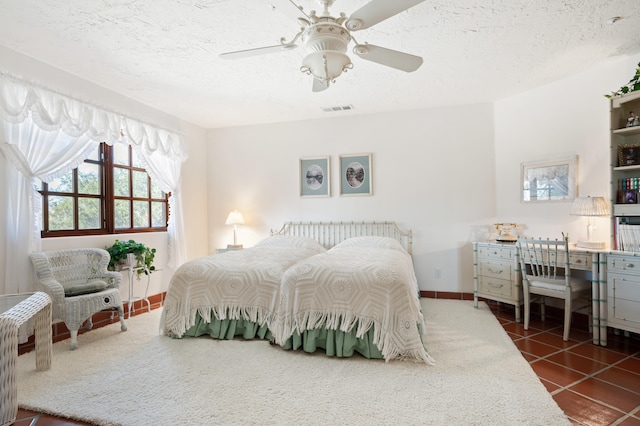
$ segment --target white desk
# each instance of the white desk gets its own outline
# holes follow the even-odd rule
[[[522,276],[519,257],[514,243],[484,242],[473,242],[474,256],[474,301],[477,308],[479,297],[515,305],[515,314],[517,323],[521,321],[521,307],[523,303],[522,286]],[[590,276],[585,278],[592,280],[592,301],[593,321],[592,325],[593,343],[597,345],[606,344],[606,300],[602,302],[601,294],[606,295],[606,287],[602,293],[602,275],[600,274],[602,262],[601,251],[581,249],[570,245],[569,261],[572,271],[587,272]],[[604,338],[604,344],[600,338],[601,334]]]

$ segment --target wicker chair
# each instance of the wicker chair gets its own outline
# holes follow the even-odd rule
[[[94,248],[40,252],[31,254],[31,259],[39,283],[43,289],[52,298],[52,320],[62,320],[71,333],[70,350],[78,348],[77,337],[79,328],[87,321],[87,329],[92,329],[92,314],[108,309],[117,310],[121,324],[121,330],[126,331],[127,327],[124,321],[124,310],[119,288],[122,277],[120,273],[106,270],[110,257],[106,250]]]

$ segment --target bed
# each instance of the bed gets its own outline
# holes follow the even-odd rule
[[[311,353],[322,347],[328,355],[345,357],[357,352],[368,358],[403,359],[433,364],[433,360],[426,351],[423,343],[424,323],[419,300],[419,290],[411,257],[398,241],[390,237],[362,236],[347,239],[327,251],[302,260],[285,271],[279,288],[278,315],[271,327],[275,343],[287,349],[301,349]]]
[[[409,359],[430,364],[434,362],[423,346],[424,321],[420,310],[419,293],[411,259],[412,233],[401,231],[394,222],[289,222],[253,247],[211,256],[185,263],[173,276],[167,293],[162,322],[164,333],[176,338],[207,335],[219,339],[230,339],[240,336],[246,339],[266,339],[287,349],[301,349],[311,353],[321,347],[330,356],[348,357],[357,352],[368,358]],[[332,289],[336,294],[351,295],[348,299],[318,297]],[[293,297],[299,291],[306,291],[307,299]],[[318,275],[325,277],[325,281],[319,280]]]
[[[277,295],[283,272],[297,262],[327,250],[311,238],[300,236],[273,236],[263,240],[254,246],[243,250],[230,251],[190,261],[178,268],[172,277],[165,301],[161,323],[161,328],[165,334],[178,338],[187,336],[194,337],[205,335],[220,339],[231,339],[238,335],[247,339],[260,338],[271,339],[268,327],[275,314],[272,310],[276,304],[274,300]]]

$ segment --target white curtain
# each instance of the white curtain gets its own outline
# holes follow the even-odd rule
[[[0,287],[0,294],[14,293],[34,290],[28,254],[40,249],[40,224],[37,219],[41,210],[40,194],[33,187],[33,178],[49,181],[63,175],[79,165],[100,142],[112,143],[122,141],[132,144],[147,164],[151,177],[159,183],[165,192],[172,192],[169,237],[169,258],[175,267],[179,266],[186,258],[180,191],[180,166],[187,156],[180,136],[141,122],[50,91],[5,74],[0,74],[0,147],[7,160],[7,220],[6,263],[4,285]]]

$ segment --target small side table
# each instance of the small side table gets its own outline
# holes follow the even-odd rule
[[[148,303],[147,304],[148,312],[150,312],[150,302],[148,298],[148,293],[150,282],[150,273],[146,267],[136,267],[126,266],[121,269],[127,270],[128,274],[129,282],[129,299],[124,301],[128,303],[128,318],[130,318],[134,303],[137,300],[141,300],[144,308],[144,302]],[[138,296],[134,296],[134,279],[138,279],[137,274],[138,271],[145,271],[146,275],[147,281],[144,297]]]
[[[241,246],[235,247],[231,247],[229,246],[225,248],[220,248],[216,249],[216,254],[219,254],[224,253],[230,251],[236,251],[241,250],[244,248]]]
[[[36,360],[36,371],[48,370],[51,366],[52,348],[52,323],[51,298],[43,292],[7,295],[0,295],[0,370],[3,374],[0,378],[0,425],[4,426],[12,424],[16,418],[18,409],[17,382],[15,367],[18,355],[18,328],[32,318],[35,320],[34,329]]]

